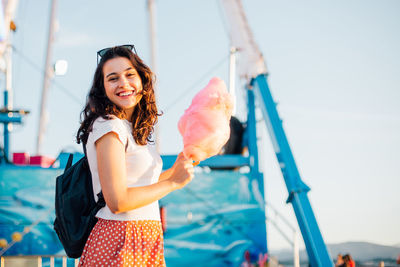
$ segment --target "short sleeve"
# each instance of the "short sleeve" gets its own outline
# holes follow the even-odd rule
[[[118,138],[122,144],[126,147],[128,140],[127,141],[128,135],[127,137],[128,132],[125,125],[124,125],[123,121],[118,118],[104,119],[100,117],[100,118],[96,119],[93,125],[91,136],[93,143],[94,143],[99,139],[106,134],[110,132],[113,132],[117,134]]]

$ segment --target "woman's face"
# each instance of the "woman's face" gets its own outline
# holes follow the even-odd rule
[[[140,100],[142,96],[141,93],[143,89],[141,79],[137,71],[133,66],[129,59],[122,57],[117,57],[106,61],[103,67],[104,84],[105,90],[107,96],[112,102],[125,111],[127,118],[131,118],[134,108]]]

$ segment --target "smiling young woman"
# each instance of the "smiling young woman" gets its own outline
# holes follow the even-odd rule
[[[135,105],[140,101],[142,97],[141,93],[143,89],[142,88],[142,82],[140,77],[138,73],[131,63],[128,58],[122,57],[118,57],[109,60],[105,63],[103,68],[104,78],[104,86],[107,97],[115,104],[119,107],[125,111],[127,118],[131,118]]]
[[[80,260],[79,266],[165,266],[162,229],[160,219],[158,200],[174,190],[181,188],[193,179],[193,161],[186,159],[181,152],[172,168],[162,172],[162,160],[155,147],[152,134],[159,115],[155,101],[153,85],[153,73],[132,50],[132,45],[101,49],[98,54],[101,58],[98,64],[85,108],[82,113],[82,122],[77,134],[78,143],[82,142],[86,147],[89,164],[92,175],[94,196],[102,191],[107,205],[96,214],[99,219],[89,237]]]

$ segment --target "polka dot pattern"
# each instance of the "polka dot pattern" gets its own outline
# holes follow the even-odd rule
[[[123,221],[107,220],[99,218],[87,241],[80,259],[79,266],[94,266],[127,266],[142,267],[165,266],[163,238],[162,226],[160,221],[151,220],[131,221]]]

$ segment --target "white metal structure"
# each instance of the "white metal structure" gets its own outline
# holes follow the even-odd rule
[[[247,21],[246,16],[244,13],[241,1],[231,0],[221,0],[222,5],[228,22],[231,45],[240,51],[240,56],[238,60],[238,73],[240,77],[249,79],[251,78],[255,78],[257,75],[267,73],[267,69],[261,52],[254,40],[253,35]]]
[[[147,4],[149,20],[149,34],[150,32],[149,38],[151,49],[151,55],[150,53],[151,61],[151,66],[150,66],[153,72],[153,73],[157,74],[157,49],[156,44],[157,46],[156,35],[156,13],[155,0],[147,0]],[[160,142],[159,138],[160,134],[159,124],[155,124],[155,138],[157,151],[160,152]],[[158,93],[156,89],[155,88],[155,92],[156,102],[158,102]]]
[[[39,125],[37,137],[36,151],[37,155],[40,155],[43,141],[47,122],[48,121],[47,116],[46,108],[47,104],[48,93],[53,73],[51,66],[52,54],[52,50],[54,38],[56,14],[57,0],[52,0],[51,5],[51,11],[49,27],[48,34],[48,40],[46,52],[45,72],[44,72],[42,93],[40,107]]]

